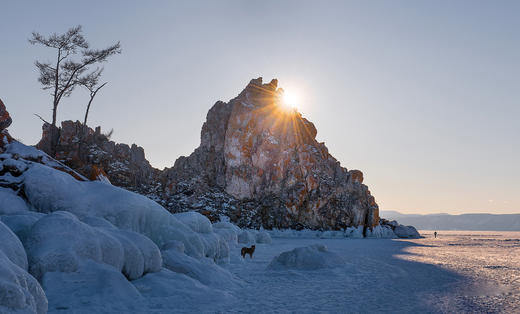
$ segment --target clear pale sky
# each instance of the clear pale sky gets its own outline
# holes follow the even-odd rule
[[[266,80],[278,77],[280,86],[299,95],[301,112],[317,126],[319,140],[324,142],[345,168],[363,170],[367,184],[383,210],[398,210],[405,213],[466,212],[520,213],[520,1],[261,1],[81,1],[0,1],[0,95],[14,119],[10,133],[27,144],[35,144],[41,135],[41,123],[32,113],[38,113],[50,120],[51,97],[39,87],[34,59],[52,60],[51,51],[30,45],[27,40],[35,30],[45,34],[64,31],[80,23],[92,47],[102,48],[120,39],[124,53],[112,58],[106,66],[104,77],[109,83],[97,96],[90,114],[90,125],[101,125],[104,130],[114,129],[113,140],[143,146],[152,165],[160,168],[172,165],[177,157],[190,154],[199,144],[201,127],[209,108],[218,100],[226,101],[237,95],[251,79],[261,76]],[[88,95],[79,90],[60,104],[58,120],[82,119]]]

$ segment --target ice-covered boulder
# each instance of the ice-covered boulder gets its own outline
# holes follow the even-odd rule
[[[396,236],[394,232],[390,226],[384,225],[383,226],[379,225],[372,229],[368,229],[366,233],[366,237],[369,238],[396,238]]]
[[[256,243],[256,237],[254,233],[252,231],[248,230],[242,230],[238,235],[238,243],[247,244]]]
[[[16,235],[4,224],[0,221],[0,251],[2,251],[11,262],[23,269],[26,270],[28,269],[27,255],[22,244]]]
[[[24,200],[17,195],[13,190],[5,188],[0,187],[0,215],[12,214],[19,213],[27,212],[29,210],[27,205]]]
[[[400,238],[420,238],[420,234],[418,232],[415,227],[411,226],[398,225],[398,226],[394,228],[393,232]]]
[[[143,234],[156,243],[159,247],[172,240],[182,241],[185,245],[187,254],[198,258],[204,256],[204,244],[199,235],[155,202],[141,195],[116,187],[96,181],[90,182],[82,182],[63,172],[38,164],[34,164],[23,174],[24,180],[25,193],[29,201],[37,210],[47,213],[57,211],[69,211],[81,219],[88,216],[102,217],[118,228]]]
[[[45,214],[29,211],[17,214],[5,215],[0,216],[0,220],[12,230],[17,236],[22,243],[24,243],[31,228],[33,224],[45,215]]]
[[[28,263],[26,254],[23,245],[14,233],[4,224],[0,221],[0,313],[46,313],[47,309],[47,300],[43,291],[37,280],[27,273]]]
[[[0,250],[0,313],[36,313],[40,314],[47,313],[48,302],[44,292],[37,280],[24,270],[10,260],[2,250]]]
[[[265,244],[271,244],[272,242],[271,236],[266,231],[262,230],[257,233],[255,238],[256,242],[256,243]]]
[[[208,234],[213,232],[212,225],[208,218],[196,212],[186,212],[174,214],[175,217],[186,225],[190,227],[194,232]]]
[[[39,279],[47,272],[76,272],[83,262],[89,259],[101,263],[109,264],[126,275],[130,279],[140,278],[145,272],[158,271],[161,267],[161,258],[159,249],[151,240],[135,232],[113,229],[104,229],[97,227],[92,227],[80,221],[71,213],[58,211],[47,215],[36,222],[31,229],[25,244],[29,256],[30,270],[31,274]]]
[[[49,300],[49,312],[88,314],[93,313],[146,313],[145,301],[137,289],[116,269],[109,265],[97,263],[91,260],[86,260],[76,272],[49,272],[44,275],[42,281],[42,285],[45,290]]]
[[[240,228],[233,224],[228,222],[218,222],[213,224],[213,231],[218,234],[231,246],[235,246],[238,242],[238,234],[242,232]]]
[[[274,258],[268,266],[267,268],[271,270],[285,270],[289,269],[308,270],[312,270],[337,267],[343,265],[345,262],[337,253],[329,252],[326,245],[316,244],[309,246],[297,248],[290,251],[284,252]]]

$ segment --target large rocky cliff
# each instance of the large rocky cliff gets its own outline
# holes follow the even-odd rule
[[[251,81],[237,97],[228,102],[217,102],[209,111],[201,132],[201,144],[190,156],[178,158],[173,167],[160,171],[151,167],[138,147],[119,146],[92,130],[83,131],[80,125],[65,121],[60,134],[58,155],[63,162],[87,176],[96,168],[103,172],[112,183],[144,194],[159,202],[173,212],[192,210],[200,211],[214,221],[226,216],[243,227],[285,228],[340,229],[352,226],[364,226],[366,230],[379,224],[379,209],[367,186],[363,184],[363,173],[358,170],[347,170],[329,153],[325,145],[316,141],[316,127],[295,110],[284,107],[282,101],[283,90],[277,87],[277,79],[265,85],[259,77]],[[50,134],[44,129],[44,137],[38,146],[45,150],[45,134]],[[83,145],[85,133],[90,140]],[[114,165],[120,166],[119,171],[115,171]]]

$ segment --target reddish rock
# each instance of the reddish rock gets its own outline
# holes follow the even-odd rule
[[[349,173],[351,175],[353,183],[354,182],[364,183],[363,182],[363,173],[359,170],[350,170]]]
[[[145,194],[149,187],[153,186],[156,179],[155,174],[158,170],[153,168],[145,158],[143,149],[135,145],[118,144],[109,140],[108,136],[101,133],[100,126],[94,130],[77,121],[63,121],[60,128],[54,134],[58,135],[55,150],[55,158],[91,180],[99,180]],[[36,147],[50,154],[52,150],[51,145],[52,125],[44,124],[42,138]]]
[[[4,104],[0,98],[0,131],[5,129],[9,127],[12,122],[12,120]]]

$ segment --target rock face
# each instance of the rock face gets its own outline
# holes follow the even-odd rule
[[[88,178],[94,179],[107,177],[111,183],[145,195],[159,202],[172,212],[197,211],[216,221],[225,216],[242,227],[259,228],[281,228],[342,229],[352,226],[363,226],[365,231],[379,224],[379,210],[374,198],[363,181],[363,173],[358,170],[347,170],[329,153],[325,144],[316,141],[317,130],[314,125],[295,110],[286,108],[282,103],[283,90],[278,88],[276,79],[265,85],[260,78],[252,80],[237,97],[228,102],[218,101],[209,111],[201,132],[201,144],[190,156],[178,158],[173,167],[160,171],[151,167],[145,157],[141,147],[113,143],[97,129],[93,131],[78,122],[66,121],[62,123],[56,149],[56,158]],[[47,152],[53,151],[49,148],[50,136],[49,125],[44,125],[42,139],[37,147]]]
[[[363,178],[361,171],[342,168],[337,160],[329,154],[325,145],[316,141],[316,129],[313,124],[293,109],[284,108],[282,101],[283,90],[277,88],[276,79],[265,85],[259,77],[251,81],[239,96],[226,103],[218,101],[209,111],[201,133],[201,145],[188,157],[179,157],[173,168],[167,169],[163,176],[164,194],[171,196],[171,204],[183,207],[227,215],[235,222],[247,227],[288,228],[337,229],[361,225],[371,228],[379,223],[378,207],[366,186],[362,184]]]
[[[55,158],[91,180],[99,180],[132,190],[144,190],[153,184],[157,170],[152,167],[146,159],[143,148],[136,145],[117,144],[109,140],[109,136],[101,133],[100,126],[96,130],[83,126],[82,122],[64,121],[58,131],[58,136]],[[44,124],[42,138],[36,147],[50,154],[51,132],[52,125]]]
[[[0,131],[1,131],[9,127],[12,122],[12,120],[4,104],[0,98]]]

